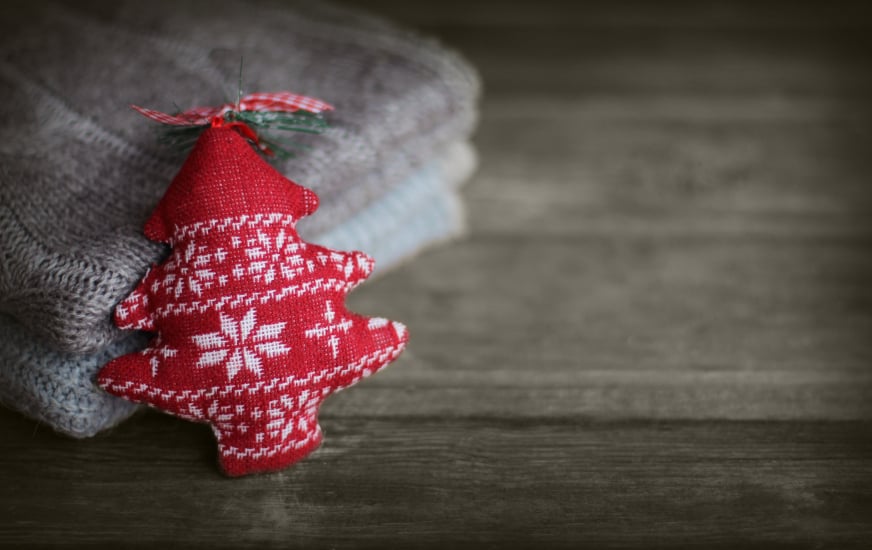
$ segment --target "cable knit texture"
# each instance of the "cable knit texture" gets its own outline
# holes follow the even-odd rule
[[[297,138],[306,147],[296,158],[276,166],[282,173],[313,188],[321,198],[321,211],[304,228],[312,234],[325,234],[388,193],[440,151],[468,137],[475,122],[476,74],[459,58],[433,42],[369,16],[322,2],[242,3],[231,0],[176,2],[165,0],[145,2],[107,0],[58,5],[39,2],[6,2],[0,10],[0,105],[0,254],[0,308],[53,347],[67,352],[97,352],[123,336],[110,322],[110,310],[131,290],[148,265],[160,259],[166,249],[145,239],[140,229],[182,161],[158,144],[147,123],[127,110],[129,102],[173,112],[174,106],[214,105],[234,96],[240,55],[244,58],[246,90],[287,90],[323,98],[336,106],[327,134]]]

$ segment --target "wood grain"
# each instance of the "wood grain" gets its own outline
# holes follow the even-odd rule
[[[872,452],[868,422],[769,422],[669,421],[595,422],[565,417],[522,421],[496,418],[323,418],[328,442],[308,460],[283,473],[235,480],[222,479],[213,466],[214,454],[208,429],[152,413],[91,442],[70,442],[43,431],[33,435],[25,421],[2,417],[6,454],[26,453],[30,461],[7,461],[1,475],[7,494],[2,510],[5,524],[18,527],[0,532],[0,542],[15,547],[33,541],[33,529],[39,529],[42,542],[87,545],[135,533],[134,543],[151,548],[187,541],[218,548],[277,546],[374,547],[428,547],[494,545],[567,547],[592,546],[632,547],[651,540],[668,547],[721,547],[775,542],[788,545],[849,545],[872,534],[868,519],[872,504],[863,486],[869,481]]]
[[[348,303],[360,312],[404,320],[413,333],[410,346],[395,366],[326,402],[322,415],[327,441],[311,458],[282,473],[230,481],[218,475],[210,430],[149,412],[87,442],[69,440],[8,411],[0,412],[0,547],[131,545],[145,547],[507,547],[720,548],[757,547],[864,548],[872,538],[872,368],[872,80],[872,12],[865,3],[755,1],[496,2],[362,0],[354,2],[436,35],[479,65],[486,86],[479,133],[480,171],[463,192],[469,215],[470,234],[356,290]]]

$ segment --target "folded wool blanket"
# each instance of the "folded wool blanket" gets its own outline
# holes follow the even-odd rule
[[[136,405],[100,390],[94,383],[97,371],[111,359],[146,346],[147,336],[141,333],[131,335],[96,353],[80,355],[55,351],[45,342],[35,337],[19,323],[7,315],[0,315],[0,402],[65,434],[75,437],[88,437],[125,419],[136,410]],[[346,250],[366,250],[375,258],[377,272],[390,268],[428,243],[455,235],[463,227],[456,187],[469,177],[475,165],[475,157],[469,144],[453,144],[443,156],[400,184],[343,223],[323,233],[314,233],[309,241]],[[301,227],[301,233],[309,233],[308,229]]]
[[[133,103],[167,111],[199,105],[215,105],[235,96],[239,58],[243,56],[246,91],[288,90],[321,98],[337,107],[328,117],[331,127],[324,135],[295,137],[305,148],[296,158],[276,165],[286,176],[318,192],[322,205],[311,219],[311,231],[323,234],[354,215],[426,164],[433,153],[468,137],[474,125],[478,79],[465,61],[431,41],[372,17],[321,2],[245,3],[230,0],[175,2],[164,0],[145,2],[106,0],[60,6],[36,1],[3,3],[0,14],[0,162],[0,308],[57,349],[81,353],[98,351],[123,336],[111,323],[111,311],[164,250],[143,237],[141,227],[183,161],[156,142],[151,123],[130,112],[126,105]]]

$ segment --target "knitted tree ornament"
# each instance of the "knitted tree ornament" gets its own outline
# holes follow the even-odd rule
[[[294,228],[297,220],[314,212],[319,202],[314,192],[294,184],[268,165],[238,132],[227,126],[206,128],[144,228],[147,238],[171,245],[171,254],[162,264],[153,266],[135,289],[114,311],[118,327],[156,332],[148,348],[112,361],[99,372],[97,384],[113,394],[152,406],[182,418],[211,424],[218,441],[220,464],[229,476],[279,470],[305,457],[319,445],[322,435],[317,419],[318,407],[327,396],[382,368],[400,354],[409,336],[401,323],[350,313],[344,306],[345,294],[370,275],[374,261],[362,252],[339,252],[302,241]]]

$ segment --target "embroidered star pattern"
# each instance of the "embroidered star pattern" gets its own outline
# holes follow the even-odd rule
[[[224,313],[220,314],[221,331],[196,335],[192,337],[196,345],[203,350],[196,364],[197,367],[204,367],[222,365],[226,367],[228,380],[232,380],[237,373],[244,367],[258,376],[262,375],[262,356],[271,358],[287,354],[291,349],[278,339],[287,322],[282,322],[260,325],[255,331],[256,321],[256,309],[251,308],[240,321]]]
[[[305,335],[310,338],[326,338],[334,358],[338,357],[339,345],[341,341],[339,334],[346,334],[352,326],[351,319],[344,319],[338,322],[334,323],[336,314],[333,310],[331,301],[325,301],[325,308],[324,319],[327,323],[318,323],[312,328],[305,331]]]
[[[301,240],[295,230],[296,221],[317,209],[316,195],[286,179],[264,162],[238,134],[226,128],[206,129],[145,227],[147,237],[173,246],[166,262],[152,267],[134,291],[116,309],[115,320],[120,328],[152,331],[156,334],[148,349],[121,357],[107,364],[98,375],[98,384],[109,392],[189,420],[210,423],[217,437],[222,469],[231,476],[280,469],[305,457],[321,443],[322,435],[316,415],[325,397],[384,367],[402,352],[409,335],[401,323],[349,313],[344,304],[346,294],[370,275],[374,261],[363,253],[334,251]]]

